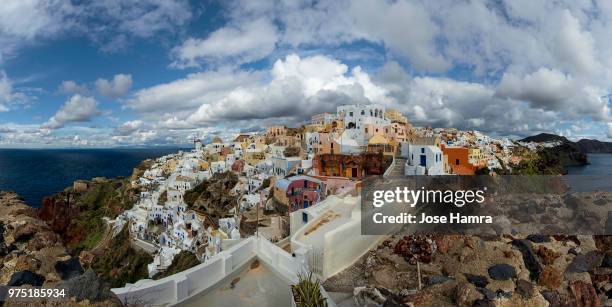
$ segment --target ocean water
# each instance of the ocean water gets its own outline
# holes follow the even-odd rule
[[[589,165],[567,167],[568,173],[566,177],[574,191],[612,191],[612,154],[588,154]]]
[[[90,179],[94,177],[107,177],[126,176],[131,175],[133,168],[146,158],[154,158],[179,151],[179,148],[147,148],[145,149],[17,149],[0,149],[0,190],[9,190],[17,192],[30,206],[37,207],[41,206],[43,198],[58,192],[71,185],[77,179]]]

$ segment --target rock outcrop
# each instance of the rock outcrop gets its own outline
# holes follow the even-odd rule
[[[184,199],[191,209],[204,213],[216,222],[220,218],[226,217],[229,213],[229,210],[236,206],[238,196],[231,192],[238,182],[238,177],[232,172],[216,173],[209,179],[204,181],[191,190],[185,193]]]
[[[83,268],[77,259],[70,256],[61,238],[52,228],[39,218],[37,210],[30,207],[21,200],[16,193],[0,191],[0,284],[12,286],[35,286],[56,287],[61,286],[66,288],[70,297],[69,301],[62,301],[60,305],[65,306],[121,306],[119,302],[108,286],[104,287],[90,282],[84,282]],[[76,295],[78,288],[86,288],[99,294],[95,296]],[[57,302],[37,301],[36,305],[59,306]],[[84,276],[88,279],[92,278]]]

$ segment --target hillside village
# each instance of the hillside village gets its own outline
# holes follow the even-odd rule
[[[362,178],[369,175],[381,175],[392,170],[403,175],[472,175],[476,173],[495,173],[520,162],[521,156],[513,155],[514,143],[507,139],[495,139],[475,131],[467,131],[413,127],[405,116],[396,110],[374,105],[346,105],[338,107],[336,114],[324,113],[312,116],[311,122],[299,127],[271,126],[264,133],[240,134],[232,140],[222,140],[216,136],[209,145],[195,139],[193,150],[160,157],[132,185],[141,187],[139,200],[132,209],[124,212],[114,220],[114,228],[117,233],[127,224],[133,237],[141,247],[156,255],[148,268],[150,277],[165,270],[180,251],[193,252],[201,262],[205,262],[218,253],[254,231],[274,242],[287,237],[295,225],[289,225],[302,210],[314,206],[329,196],[358,196]],[[216,180],[228,173],[237,175],[237,184],[227,189],[237,202],[219,216],[186,203],[185,194],[203,183]]]

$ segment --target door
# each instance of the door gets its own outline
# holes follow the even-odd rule
[[[302,219],[304,224],[306,224],[308,221],[308,216],[306,212],[302,212]]]
[[[420,158],[420,165],[422,166],[426,166],[426,155],[421,155]]]
[[[357,168],[352,168],[351,171],[352,171],[351,174],[353,178],[358,177],[357,172]]]

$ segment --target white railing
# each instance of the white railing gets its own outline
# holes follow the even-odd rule
[[[154,305],[175,304],[191,296],[207,289],[219,282],[236,269],[255,257],[255,238],[248,238],[229,249],[216,255],[208,261],[204,263],[184,271],[155,281],[148,279],[139,281],[134,284],[128,284],[124,287],[111,289],[125,305],[130,305],[135,304],[147,306]]]
[[[390,165],[385,171],[383,175],[384,178],[388,177],[391,172],[392,172],[395,167],[396,161],[395,156],[393,156],[393,159]]]
[[[305,255],[301,252],[289,253],[262,237],[249,237],[216,255],[206,262],[184,271],[158,280],[141,280],[133,284],[128,284],[124,287],[111,289],[125,305],[140,305],[144,306],[163,305],[174,305],[205,291],[222,282],[229,276],[238,271],[251,261],[257,258],[266,264],[283,279],[292,284],[297,282],[298,273],[305,272]]]

